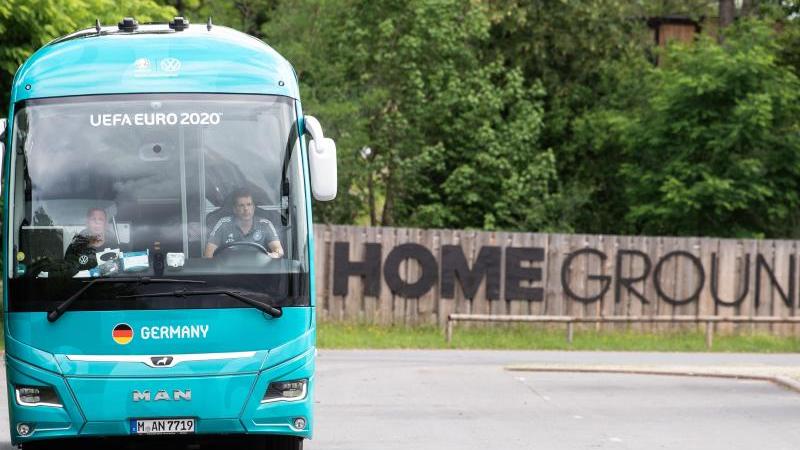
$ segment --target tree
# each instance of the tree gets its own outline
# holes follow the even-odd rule
[[[342,32],[349,16],[349,3],[341,0],[298,0],[290,2],[282,2],[269,21],[261,26],[265,42],[274,47],[292,63],[300,80],[301,95],[305,113],[317,116],[321,120],[326,134],[336,139],[338,163],[339,189],[336,201],[316,203],[314,219],[319,222],[340,223],[369,223],[369,207],[367,187],[378,174],[378,163],[375,158],[363,159],[357,152],[370,143],[366,119],[359,109],[361,105],[359,96],[352,93],[357,89],[358,78],[351,78],[347,67],[350,61],[345,54],[349,47]],[[378,200],[371,202],[373,214],[377,214]]]
[[[544,92],[543,100],[544,114],[539,147],[553,151],[559,183],[559,216],[565,231],[572,229],[594,232],[599,229],[612,229],[620,223],[621,216],[613,212],[616,207],[608,197],[612,184],[605,177],[615,177],[616,169],[606,173],[602,168],[617,161],[603,154],[587,152],[586,133],[586,122],[579,124],[576,120],[599,106],[607,97],[615,94],[619,88],[609,78],[608,68],[618,62],[622,66],[641,67],[652,44],[645,19],[652,14],[697,13],[701,2],[682,0],[677,2],[610,0],[591,0],[576,2],[552,0],[504,0],[490,3],[491,35],[487,50],[503,59],[506,65],[520,67],[526,84],[541,82]]]
[[[734,0],[719,0],[719,24],[720,28],[723,28],[733,24],[736,17],[736,6]]]
[[[200,7],[202,3],[202,0],[161,0],[161,3],[173,7],[178,15],[185,17],[189,17],[190,12],[196,12]]]
[[[271,18],[273,12],[277,6],[279,0],[234,0],[230,1],[210,0],[157,0],[161,3],[175,8],[179,14],[190,19],[194,23],[205,23],[208,18],[212,18],[213,23],[231,27],[256,37],[263,38],[262,28]]]
[[[665,53],[662,66],[654,69],[645,77],[645,101],[642,106],[623,113],[619,137],[624,146],[626,162],[620,170],[628,205],[627,219],[630,230],[636,233],[713,236],[788,237],[800,236],[800,80],[792,68],[777,64],[779,49],[772,26],[754,21],[742,21],[727,34],[724,47],[704,38],[692,46],[674,46]]]
[[[85,28],[93,26],[96,18],[100,19],[102,24],[115,24],[124,16],[134,16],[142,22],[160,20],[164,21],[175,15],[174,8],[160,5],[154,0],[4,0],[0,5],[0,100],[4,112],[8,101],[13,77],[18,67],[37,49],[57,37]]]
[[[755,12],[757,5],[757,0],[743,0],[742,3],[741,10],[741,14],[744,16],[748,16],[754,12]]]
[[[388,0],[374,1],[341,0],[286,4],[277,10],[267,32],[267,40],[295,64],[303,86],[306,110],[320,115],[337,136],[343,170],[340,188],[344,204],[365,209],[343,212],[341,205],[322,210],[322,220],[356,219],[368,210],[378,224],[440,227],[543,228],[553,224],[549,208],[557,187],[554,155],[538,146],[542,114],[540,85],[526,81],[520,68],[506,63],[501,57],[484,51],[491,45],[489,11],[482,3],[450,0],[437,2]],[[312,18],[306,27],[296,28],[301,21],[292,14]],[[357,150],[368,146],[373,152],[365,161]],[[315,32],[299,33],[303,28]]]
[[[783,22],[781,32],[778,36],[779,50],[779,63],[792,68],[796,75],[800,76],[800,54],[797,50],[800,46],[800,20],[789,20]],[[800,8],[800,3],[798,7]]]

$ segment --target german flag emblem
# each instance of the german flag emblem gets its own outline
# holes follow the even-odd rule
[[[122,323],[115,326],[112,333],[112,338],[116,343],[121,345],[125,345],[132,341],[133,337],[133,330],[131,326],[124,323]]]

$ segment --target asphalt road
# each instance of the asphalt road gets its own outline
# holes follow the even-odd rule
[[[748,355],[633,353],[390,351],[364,351],[342,352],[323,351],[319,354],[316,437],[306,448],[314,450],[350,449],[555,449],[800,449],[800,394],[765,382],[664,376],[511,372],[504,370],[505,365],[531,363],[642,364],[654,367],[671,365],[720,366],[758,365],[765,366],[800,365],[800,355]]]
[[[721,366],[800,367],[800,355],[746,355],[698,354],[549,352],[383,351],[319,351],[315,438],[306,444],[306,450],[415,449],[658,449],[800,449],[800,394],[762,381],[620,374],[512,372],[504,369],[509,365],[534,363],[571,364],[640,364],[652,367],[675,365],[686,366]],[[9,449],[7,414],[3,406],[0,421],[0,449]],[[4,388],[0,393],[2,405],[6,403]]]

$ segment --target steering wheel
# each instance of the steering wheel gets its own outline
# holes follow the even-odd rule
[[[234,247],[247,247],[254,248],[268,256],[270,252],[264,246],[260,244],[255,242],[245,241],[236,241],[234,242],[226,243],[219,247],[215,250],[214,255],[216,257],[218,253],[226,251]]]

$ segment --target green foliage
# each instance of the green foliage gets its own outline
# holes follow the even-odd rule
[[[677,14],[698,18],[716,15],[718,2],[711,0],[497,0],[231,0],[7,0],[0,4],[0,98],[5,104],[14,72],[26,57],[53,38],[92,25],[96,16],[109,25],[128,14],[142,21],[165,21],[178,12],[201,24],[211,15],[215,24],[231,26],[267,41],[292,62],[300,80],[305,112],[318,116],[338,145],[340,188],[336,202],[315,204],[316,221],[411,226],[609,233],[786,237],[800,236],[798,185],[800,166],[798,76],[800,72],[800,2],[783,0],[762,0],[727,33],[723,46],[710,39],[657,52],[645,18]],[[371,152],[365,159],[360,151],[368,146]]]
[[[368,221],[367,189],[368,181],[367,176],[372,174],[372,165],[357,155],[357,151],[369,141],[366,135],[367,127],[364,117],[359,114],[360,99],[350,94],[352,89],[341,88],[355,83],[350,78],[347,67],[349,61],[341,55],[348,48],[341,30],[347,20],[349,12],[341,0],[298,0],[294,2],[282,2],[270,21],[262,26],[265,41],[274,47],[292,63],[300,80],[301,94],[305,113],[317,116],[322,122],[326,134],[336,138],[337,145],[339,192],[336,201],[315,203],[314,220],[320,222],[351,223]]]
[[[739,24],[727,37],[723,46],[707,38],[689,47],[676,46],[663,53],[662,66],[645,75],[643,94],[646,101],[639,107],[619,112],[620,131],[617,135],[625,151],[620,173],[628,206],[627,221],[631,231],[656,234],[734,236],[797,236],[800,183],[800,80],[792,69],[778,64],[779,47],[772,29],[760,23],[747,22]]]
[[[268,41],[297,65],[301,83],[311,87],[306,98],[306,110],[323,118],[327,126],[341,132],[339,142],[343,204],[322,210],[322,220],[354,220],[359,214],[348,207],[364,205],[376,223],[440,227],[539,228],[551,226],[549,206],[558,182],[553,154],[537,146],[542,124],[542,89],[538,83],[527,83],[520,68],[507,65],[500,57],[482,51],[491,44],[489,10],[481,4],[458,1],[340,1],[307,2],[307,7],[285,4],[267,30]],[[311,18],[305,29],[316,30],[297,42],[299,14]],[[364,146],[372,148],[372,155],[364,161],[357,152]]]
[[[625,194],[625,186],[619,179],[619,167],[625,160],[625,146],[622,137],[629,126],[627,112],[641,109],[650,94],[642,80],[654,68],[643,53],[617,62],[613,61],[602,63],[598,69],[598,81],[594,85],[598,95],[592,108],[574,117],[572,136],[561,145],[561,158],[570,159],[564,170],[573,191],[572,197],[579,207],[573,222],[576,229],[598,233],[617,234],[631,232],[624,219],[629,204]]]
[[[276,7],[279,0],[234,0],[230,1],[210,0],[161,0],[161,2],[173,7],[183,16],[189,18],[192,23],[205,23],[210,16],[213,23],[231,27],[257,37],[262,37],[261,29],[262,25],[272,18],[272,13]]]
[[[163,21],[173,16],[175,12],[173,8],[161,5],[155,0],[3,0],[0,4],[0,105],[0,109],[4,117],[14,74],[19,66],[36,50],[55,38],[81,29],[93,26],[96,18],[106,25],[115,24],[124,16],[135,16],[140,22]]]
[[[617,85],[609,81],[608,66],[617,63],[622,66],[641,66],[651,42],[642,18],[659,7],[672,8],[662,2],[632,2],[625,0],[592,0],[576,2],[553,0],[504,0],[492,3],[492,40],[488,50],[496,54],[509,64],[518,64],[527,83],[540,82],[544,89],[542,130],[538,146],[552,152],[556,164],[559,188],[554,198],[553,208],[558,221],[549,220],[552,229],[560,231],[592,231],[612,229],[619,224],[618,206],[609,203],[602,177],[609,172],[607,167],[619,162],[601,153],[587,153],[586,142],[580,142],[576,120],[618,91]],[[698,8],[695,1],[680,1],[687,13],[696,13]]]
[[[793,20],[781,24],[781,31],[778,37],[779,53],[779,64],[791,67],[798,76],[800,76],[800,50],[800,20]],[[800,3],[798,3],[798,9],[800,9]]]
[[[448,1],[422,2],[335,0],[278,1],[259,32],[298,69],[306,111],[320,117],[339,145],[340,195],[335,203],[316,205],[318,221],[435,227],[598,232],[787,236],[796,235],[791,165],[776,165],[769,159],[793,154],[795,147],[790,108],[771,110],[789,89],[778,92],[788,66],[796,69],[797,20],[786,19],[796,7],[793,2],[761,1],[755,14],[782,22],[783,33],[772,43],[764,26],[741,19],[739,34],[751,30],[760,36],[747,50],[739,47],[755,37],[733,37],[723,48],[707,40],[692,46],[671,48],[657,68],[651,35],[641,18],[681,13],[695,18],[716,14],[717,2],[702,0],[651,1],[591,0],[579,3],[556,0]],[[714,102],[707,105],[708,93],[692,96],[682,83],[701,83],[709,77],[718,80]],[[199,0],[197,11],[221,8],[235,18],[235,7]],[[755,86],[740,76],[751,72],[763,84]],[[358,155],[364,146],[374,153],[365,160]],[[676,145],[686,148],[678,153],[669,149]]]
[[[518,61],[523,68],[525,77],[530,80],[541,80],[546,91],[545,145],[556,149],[560,159],[559,168],[567,171],[573,160],[572,155],[562,155],[562,143],[571,136],[573,118],[579,113],[594,105],[603,94],[599,89],[598,83],[602,76],[602,64],[626,59],[632,54],[643,54],[648,39],[644,22],[634,18],[643,14],[643,6],[626,0],[591,0],[576,2],[553,0],[504,0],[494,4],[493,38],[491,48],[507,61]]]

